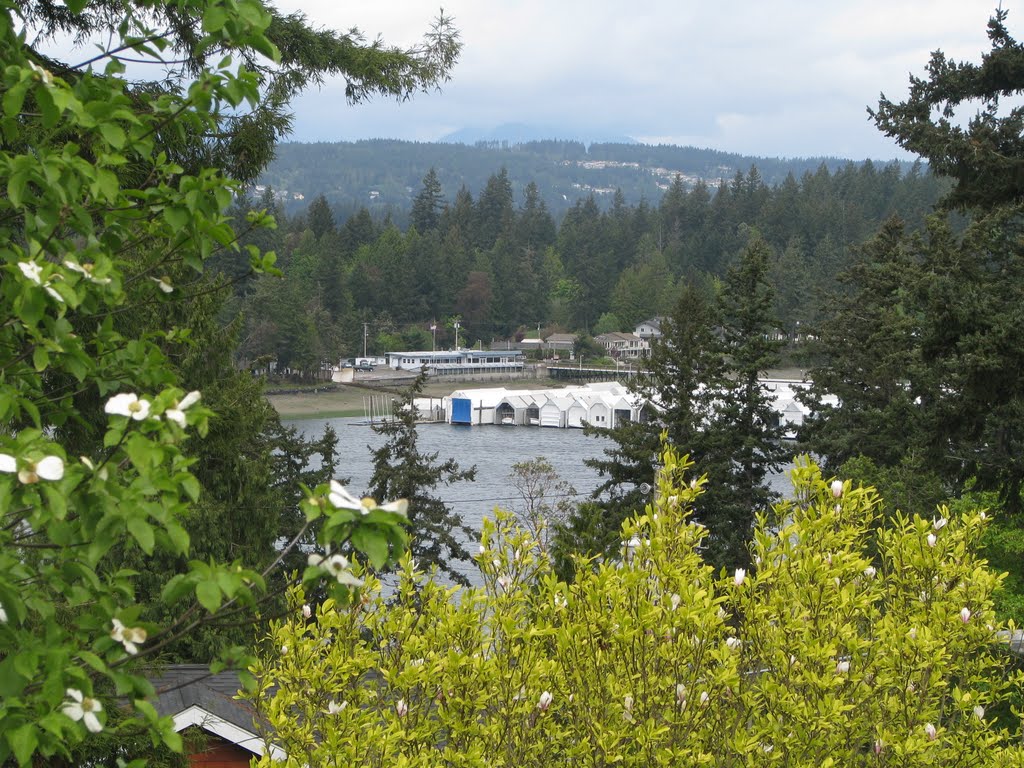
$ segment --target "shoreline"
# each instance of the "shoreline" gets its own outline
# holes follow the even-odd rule
[[[365,415],[365,401],[372,397],[376,399],[390,395],[396,397],[400,396],[391,388],[379,388],[338,384],[333,391],[267,395],[267,400],[282,419],[290,420],[356,417]],[[444,382],[427,381],[420,396],[424,398],[438,398],[445,397],[460,389],[493,388],[502,387],[512,390],[559,389],[567,384],[549,379],[531,379],[517,378],[490,381]]]
[[[306,391],[284,394],[266,395],[268,401],[282,419],[291,420],[336,418],[365,416],[366,411],[365,402],[372,398],[378,399],[388,395],[399,396],[396,391],[401,387],[385,388],[339,384],[331,391],[312,392]],[[503,387],[514,390],[558,389],[567,386],[570,382],[558,381],[548,378],[505,378],[489,381],[427,381],[420,396],[438,398],[447,396],[460,389],[490,388]],[[766,377],[787,379],[800,378],[803,372],[799,369],[787,368],[768,372]]]

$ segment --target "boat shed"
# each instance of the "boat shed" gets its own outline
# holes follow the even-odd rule
[[[478,425],[483,424],[495,424],[497,407],[510,392],[503,387],[459,390],[452,393],[446,400],[446,409],[449,423],[456,424]],[[519,394],[517,391],[510,394]]]

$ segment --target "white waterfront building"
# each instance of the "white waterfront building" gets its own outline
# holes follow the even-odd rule
[[[482,373],[521,373],[524,366],[524,353],[520,350],[481,350],[460,349],[444,351],[406,351],[385,353],[386,363],[392,369],[418,372],[425,367],[429,375]]]
[[[563,428],[583,428],[586,424],[611,428],[628,421],[644,421],[656,415],[658,405],[645,401],[619,382],[598,382],[553,389],[536,390],[496,388],[460,389],[441,400],[446,422],[453,424],[482,425],[532,426]],[[773,396],[773,408],[787,436],[792,438],[810,411],[797,397],[799,391],[808,385],[802,380],[762,380],[762,384]],[[826,397],[826,405],[838,405],[835,397]]]

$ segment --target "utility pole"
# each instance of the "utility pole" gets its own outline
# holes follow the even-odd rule
[[[363,357],[365,358],[367,355],[367,347],[368,327],[368,323],[364,321],[363,348]]]
[[[430,329],[432,333],[432,352],[436,352],[436,328],[437,330],[436,322],[432,322]]]
[[[460,327],[460,324],[457,320],[454,324],[455,336],[455,350],[458,351],[459,347],[458,335]]]

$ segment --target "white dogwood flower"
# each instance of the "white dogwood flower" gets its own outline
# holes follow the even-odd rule
[[[66,259],[63,263],[65,267],[84,276],[88,280],[96,284],[103,285],[111,283],[111,278],[97,278],[92,274],[96,264],[88,263],[77,263]]]
[[[102,711],[102,705],[98,700],[85,696],[80,690],[68,688],[66,693],[70,701],[65,702],[62,708],[63,714],[74,721],[82,721],[87,729],[93,733],[98,733],[104,729],[96,714]]]
[[[150,277],[150,280],[156,282],[160,290],[165,293],[168,294],[172,293],[174,289],[169,277],[165,276],[158,278]]]
[[[111,620],[113,628],[110,633],[110,637],[116,641],[122,644],[128,654],[135,655],[138,653],[138,645],[144,642],[147,638],[147,631],[141,627],[126,627],[119,619],[115,618]]]
[[[129,417],[137,421],[145,420],[150,414],[150,402],[132,393],[122,393],[109,398],[103,409],[108,414]]]
[[[59,457],[54,455],[45,457],[37,461],[22,460],[19,469],[18,461],[14,456],[7,454],[0,454],[0,472],[9,473],[17,472],[18,480],[24,484],[33,484],[43,480],[57,481],[63,478],[64,472],[64,461]]]
[[[181,401],[177,402],[175,406],[166,410],[164,414],[167,419],[173,421],[183,428],[186,426],[186,417],[184,412],[191,406],[200,400],[201,396],[200,392],[196,391],[192,391],[185,396]]]
[[[26,278],[38,285],[42,285],[42,281],[41,277],[42,269],[41,265],[34,262],[18,262],[18,267]]]
[[[403,515],[407,514],[407,501],[403,499],[382,504],[378,504],[373,498],[369,497],[358,498],[349,492],[346,488],[333,479],[330,483],[330,491],[327,498],[335,508],[355,510],[365,515],[372,511],[377,509],[390,512],[395,512]]]
[[[362,586],[365,582],[353,575],[349,569],[349,562],[346,557],[340,554],[328,554],[324,556],[316,554],[310,554],[307,559],[308,566],[322,568],[335,578],[338,583],[350,586]]]

